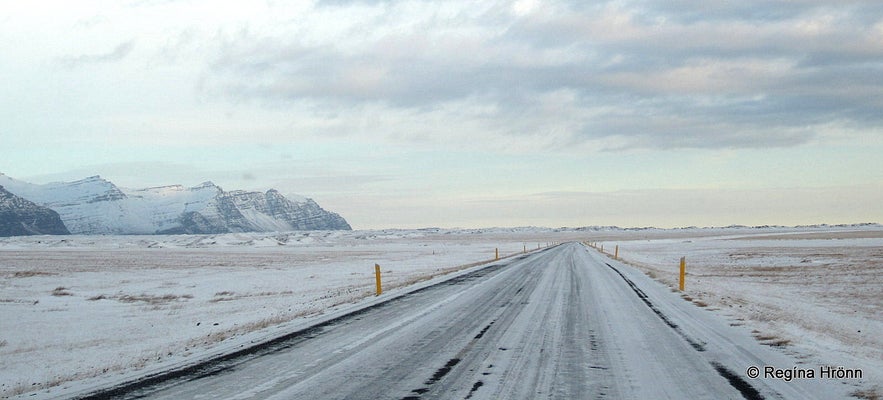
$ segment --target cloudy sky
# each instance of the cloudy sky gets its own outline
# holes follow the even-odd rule
[[[191,187],[209,179],[226,189],[268,189],[305,195],[346,217],[355,228],[614,225],[627,226],[683,226],[883,222],[883,5],[878,0],[644,1],[444,1],[348,0],[223,2],[214,0],[0,1],[0,173],[37,183],[76,179],[98,174],[126,188],[180,183]]]

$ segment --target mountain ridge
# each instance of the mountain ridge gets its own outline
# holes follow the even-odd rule
[[[58,213],[48,208],[40,206],[8,191],[0,184],[0,237],[49,234],[56,235],[66,235],[70,233],[62,221]]]
[[[298,230],[351,230],[350,225],[338,214],[324,209],[310,198],[293,196],[294,200],[285,197],[274,188],[264,192],[240,190],[226,191],[209,180],[190,188],[177,184],[136,189],[121,188],[98,175],[69,182],[56,182],[39,185],[16,180],[0,172],[0,185],[4,185],[10,193],[57,212],[69,232],[77,234],[186,234],[291,231]]]

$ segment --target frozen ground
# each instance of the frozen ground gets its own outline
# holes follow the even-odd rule
[[[810,364],[824,363],[862,369],[879,381],[883,362],[881,333],[883,309],[883,227],[768,228],[764,229],[606,230],[493,229],[489,230],[412,230],[184,236],[88,236],[8,238],[0,240],[0,397],[63,392],[66,386],[118,381],[242,346],[277,334],[317,316],[373,298],[373,263],[382,265],[386,290],[396,291],[409,284],[491,258],[497,246],[503,256],[555,241],[578,240],[604,241],[607,251],[619,243],[621,256],[666,283],[675,283],[678,258],[688,256],[688,295],[756,331],[760,339],[799,355]]]
[[[604,242],[606,252],[613,252],[619,244],[619,255],[625,261],[673,288],[678,286],[679,257],[686,256],[687,274],[684,298],[729,317],[733,325],[746,325],[759,341],[794,355],[809,365],[827,365],[861,368],[870,382],[877,382],[875,390],[864,394],[868,399],[883,395],[883,318],[883,228],[866,227],[860,230],[850,229],[795,231],[777,233],[755,232],[749,234],[724,231],[694,237],[648,240],[615,240]]]
[[[309,318],[374,296],[374,263],[381,264],[385,292],[493,258],[497,247],[501,256],[524,251],[526,234],[493,236],[474,231],[411,230],[407,231],[315,232],[186,236],[56,236],[5,238],[0,243],[0,397],[65,386],[71,382],[96,379],[108,381],[192,360],[252,342],[285,330],[285,322]],[[531,242],[530,249],[540,244]]]

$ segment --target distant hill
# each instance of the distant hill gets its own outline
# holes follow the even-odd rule
[[[58,213],[48,208],[40,206],[21,197],[17,196],[0,186],[0,237],[11,236],[36,235],[48,234],[57,235],[65,235],[70,233],[62,221]]]
[[[188,188],[176,185],[138,189],[123,189],[97,175],[72,182],[61,182],[38,185],[16,180],[0,173],[0,184],[15,195],[57,212],[67,229],[73,234],[195,234],[241,232],[262,232],[304,230],[351,230],[350,225],[339,215],[324,209],[311,199],[300,197],[289,199],[272,189],[265,192],[233,191],[227,192],[211,182]]]

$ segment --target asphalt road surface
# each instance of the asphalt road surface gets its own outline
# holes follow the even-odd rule
[[[144,382],[93,395],[98,398],[201,399],[542,399],[734,399],[823,398],[840,395],[817,381],[791,382],[746,377],[746,367],[792,363],[782,352],[761,345],[711,312],[698,308],[642,274],[579,243],[570,243],[498,263],[321,325],[247,354],[216,361],[155,382]]]

